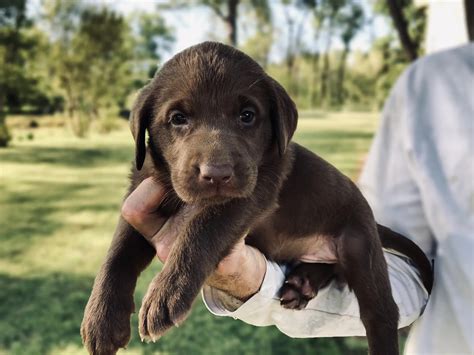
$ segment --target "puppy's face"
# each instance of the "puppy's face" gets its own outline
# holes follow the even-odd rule
[[[262,88],[252,84],[255,79],[253,75],[239,75],[230,69],[220,78],[211,70],[197,66],[195,72],[185,78],[189,82],[184,85],[180,78],[173,78],[168,81],[157,111],[149,127],[150,139],[153,146],[159,147],[170,171],[172,184],[179,197],[188,203],[199,202],[215,203],[232,198],[250,196],[256,184],[258,166],[262,160],[264,153],[271,145],[271,124],[269,118],[269,103]]]
[[[275,84],[252,59],[232,48],[218,43],[204,43],[180,53],[166,63],[150,85],[142,92],[132,115],[132,130],[135,134],[137,143],[137,164],[140,169],[143,157],[139,151],[145,147],[139,140],[144,138],[144,126],[148,127],[150,148],[162,158],[168,167],[173,187],[180,198],[187,203],[218,204],[233,198],[247,197],[252,194],[257,181],[259,168],[268,156],[282,153],[289,139],[287,133],[284,142],[278,142],[280,124],[275,116],[275,108],[279,105]],[[286,104],[292,106],[294,118],[296,126],[296,112],[289,96]]]

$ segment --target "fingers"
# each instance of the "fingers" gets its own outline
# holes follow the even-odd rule
[[[127,222],[129,223],[147,239],[151,239],[156,232],[160,229],[167,220],[156,213],[156,210],[165,196],[166,192],[163,187],[152,178],[151,177],[144,180],[128,197],[125,201],[122,207],[122,215]]]
[[[198,211],[195,207],[187,205],[180,209],[177,214],[167,219],[161,216],[156,210],[166,195],[166,190],[151,177],[144,180],[128,197],[125,201],[122,208],[122,215],[124,219],[145,237],[155,248],[158,257],[162,262],[166,261],[172,246],[176,238],[185,227],[185,223],[189,222]]]

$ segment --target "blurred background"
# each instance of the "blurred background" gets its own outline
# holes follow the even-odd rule
[[[190,1],[114,0],[0,0],[0,354],[83,354],[79,330],[83,312],[95,276],[112,237],[133,156],[133,144],[127,121],[134,95],[174,53],[208,39],[232,44],[252,56],[277,80],[283,84],[298,105],[301,117],[295,139],[335,165],[351,178],[356,179],[376,128],[379,112],[390,89],[403,69],[422,55],[467,42],[462,0],[194,0]],[[132,320],[132,340],[125,354],[167,353],[172,354],[363,354],[367,352],[365,339],[351,338],[315,339],[289,339],[273,327],[255,328],[238,321],[210,316],[198,299],[191,316],[180,329],[175,329],[155,344],[141,344],[138,335],[136,314]],[[136,294],[137,310],[149,282],[161,266],[156,261],[140,278]]]

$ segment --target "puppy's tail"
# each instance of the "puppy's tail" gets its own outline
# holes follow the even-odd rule
[[[425,254],[413,241],[402,235],[384,226],[377,224],[377,229],[383,248],[392,249],[410,258],[420,272],[421,278],[424,285],[429,294],[431,294],[433,283],[433,266]]]

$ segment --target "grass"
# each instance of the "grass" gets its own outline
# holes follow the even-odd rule
[[[0,150],[0,354],[84,354],[79,334],[79,327],[93,280],[110,242],[127,182],[127,176],[133,153],[133,142],[125,123],[122,128],[107,135],[92,134],[88,139],[77,139],[63,127],[42,127],[42,120],[38,129],[31,129],[26,125],[16,124],[13,130],[14,139],[10,148]],[[191,317],[179,330],[174,330],[156,344],[143,344],[138,340],[137,315],[133,317],[131,345],[125,354],[170,353],[210,353],[214,349],[220,349],[218,353],[247,353],[275,354],[290,345],[300,353],[310,352],[315,343],[323,353],[337,353],[337,342],[318,340],[299,340],[286,338],[273,328],[255,328],[236,321],[211,316],[198,301]],[[376,123],[376,113],[310,114],[302,115],[295,139],[331,162],[351,177],[356,176],[369,146]],[[149,282],[160,266],[155,262],[139,280],[136,295],[137,308]],[[33,139],[27,138],[33,132]]]

